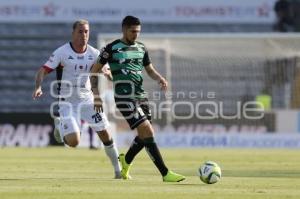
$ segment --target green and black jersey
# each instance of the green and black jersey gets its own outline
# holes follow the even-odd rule
[[[143,43],[137,42],[131,45],[125,43],[119,39],[105,46],[102,50],[98,60],[99,63],[104,64],[108,63],[113,77],[115,95],[116,97],[137,98],[145,98],[146,94],[143,87],[143,76],[142,72],[143,68],[151,63],[148,53],[147,49]]]

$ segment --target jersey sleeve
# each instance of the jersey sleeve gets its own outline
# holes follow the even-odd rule
[[[101,49],[100,54],[98,58],[97,64],[98,63],[99,63],[103,65],[104,65],[109,62],[110,58],[111,60],[112,49],[110,45],[107,45],[107,46]]]
[[[47,61],[43,66],[44,70],[45,68],[47,72],[51,72],[55,69],[60,65],[61,65],[61,55],[59,50],[57,49],[58,50],[54,51]]]
[[[148,50],[145,46],[145,53],[143,59],[143,65],[145,66],[147,66],[152,63],[151,62],[149,55]]]
[[[98,62],[98,60],[100,56],[100,52],[97,48],[95,51],[95,60],[93,64],[97,64]]]

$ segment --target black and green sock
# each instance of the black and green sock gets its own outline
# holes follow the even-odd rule
[[[155,142],[153,137],[148,137],[150,138],[146,138],[142,141],[144,141],[144,145],[147,152],[150,157],[160,172],[162,176],[165,176],[167,174],[168,170],[168,169],[164,163],[164,162],[161,155],[156,143]]]
[[[143,149],[144,145],[143,140],[141,139],[137,136],[136,136],[131,145],[128,151],[125,156],[125,159],[128,164],[130,164],[133,160],[136,155]]]

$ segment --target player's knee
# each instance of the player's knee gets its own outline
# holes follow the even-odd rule
[[[70,147],[75,147],[79,144],[79,140],[65,140],[65,143]]]
[[[70,140],[72,141],[68,141],[64,142],[69,146],[72,147],[76,147],[79,143],[79,141],[77,140]]]
[[[145,121],[138,126],[137,129],[139,137],[143,139],[145,137],[153,137],[154,135],[154,131],[152,127],[152,126],[148,120]]]
[[[73,133],[75,134],[71,134],[64,137],[64,141],[68,146],[72,147],[76,147],[79,143],[79,139],[80,139],[77,133]]]

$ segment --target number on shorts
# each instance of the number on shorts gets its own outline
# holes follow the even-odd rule
[[[97,113],[91,117],[95,120],[95,123],[100,123],[98,122],[102,121],[102,118],[100,114],[101,113]]]

